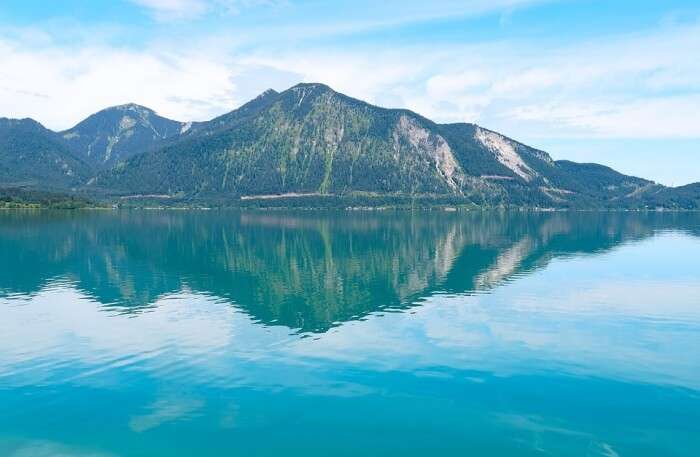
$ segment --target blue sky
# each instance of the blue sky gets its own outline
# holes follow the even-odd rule
[[[409,108],[440,122],[474,122],[549,152],[556,158],[608,164],[624,172],[676,185],[700,181],[700,5],[697,1],[487,0],[402,1],[238,0],[72,0],[50,2],[35,0],[2,0],[0,14],[0,117],[33,117],[53,129],[64,129],[103,107],[129,102],[144,104],[166,116],[180,120],[203,120],[228,111],[270,87],[281,90],[301,81],[322,81],[339,91],[384,106]]]

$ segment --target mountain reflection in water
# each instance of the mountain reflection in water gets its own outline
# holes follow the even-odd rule
[[[700,213],[365,212],[265,212],[150,211],[18,212],[0,213],[0,455],[130,457],[252,455],[486,455],[500,457],[547,455],[588,456],[694,457],[700,449],[700,361],[694,354],[700,343]]]
[[[282,325],[305,332],[323,332],[336,325],[380,310],[406,310],[435,293],[470,294],[490,291],[498,285],[546,266],[554,258],[605,252],[625,242],[647,238],[662,230],[680,230],[696,236],[700,233],[699,217],[692,213],[472,213],[467,215],[399,212],[387,214],[366,213],[188,212],[170,212],[20,213],[5,215],[0,226],[0,291],[3,295],[36,293],[53,281],[66,281],[104,306],[124,307],[124,312],[138,312],[155,304],[160,297],[185,290],[226,300],[266,325]]]

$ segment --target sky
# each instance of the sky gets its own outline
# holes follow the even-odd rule
[[[133,102],[150,107],[161,115],[181,121],[206,120],[234,109],[268,88],[283,90],[299,82],[322,82],[343,93],[384,107],[407,108],[439,122],[473,122],[550,153],[556,159],[603,163],[624,172],[675,186],[700,181],[700,3],[696,0],[383,0],[61,0],[2,0],[0,7],[0,117],[30,117],[55,130],[66,129],[104,107]]]

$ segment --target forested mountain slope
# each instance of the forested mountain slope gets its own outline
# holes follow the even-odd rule
[[[25,186],[40,187],[48,190],[65,189],[82,185],[91,174],[90,167],[77,157],[63,144],[55,133],[45,128],[37,122],[30,119],[12,119],[0,118],[0,187],[15,186]]]
[[[1,184],[26,181],[45,187],[78,187],[81,193],[109,200],[149,198],[208,201],[234,205],[242,199],[272,198],[289,195],[328,198],[433,196],[485,206],[504,205],[535,207],[592,208],[699,208],[698,187],[668,188],[640,178],[627,176],[605,166],[554,160],[546,153],[474,124],[438,124],[408,110],[381,108],[341,94],[322,84],[300,84],[280,93],[269,90],[234,111],[206,122],[182,123],[164,118],[147,108],[132,104],[108,108],[60,134],[46,130],[37,123],[19,129],[24,136],[17,137],[17,126],[12,141],[5,138],[0,155]],[[30,174],[22,172],[23,167],[9,160],[21,156],[28,166],[34,159],[43,162]],[[5,124],[34,122],[5,120]],[[40,170],[45,179],[36,179]],[[26,160],[28,151],[36,153]],[[45,158],[49,150],[54,156]]]

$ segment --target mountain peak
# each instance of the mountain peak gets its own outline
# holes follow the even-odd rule
[[[320,83],[300,83],[280,93],[280,97],[298,108],[303,107],[308,107],[320,100],[327,102],[339,99],[350,100],[350,98],[334,90],[327,85]]]
[[[155,111],[145,106],[134,103],[125,103],[127,104],[118,105],[111,107],[105,109],[99,112],[123,111],[132,112],[137,114],[143,117],[147,117],[155,114]]]
[[[278,93],[278,92],[271,88],[268,88],[268,89],[264,91],[259,95],[255,98],[262,98],[267,97],[273,95],[277,95]]]
[[[151,109],[135,103],[128,103],[107,108],[93,114],[72,128],[61,133],[62,138],[73,152],[94,166],[107,168],[122,160],[154,147],[164,140],[182,133],[183,123],[161,117]]]
[[[247,107],[254,106],[276,97],[280,94],[272,88],[269,88],[261,93],[253,99],[247,102],[240,106],[237,110]]]
[[[309,83],[299,83],[294,86],[290,88],[290,90],[305,89],[318,89],[322,90],[333,91],[331,87],[327,85],[322,83],[311,82]]]
[[[327,85],[320,83],[299,83],[284,92],[290,92],[300,97],[304,97],[310,94],[316,95],[327,94],[337,94],[337,92]]]
[[[150,109],[142,105],[137,104],[137,103],[130,102],[128,103],[123,104],[119,105],[116,105],[112,107],[106,109],[124,109],[128,110],[135,109],[143,109],[150,110]]]
[[[23,118],[19,119],[13,118],[0,117],[0,125],[11,127],[25,126],[39,127],[44,128],[42,124],[35,120],[31,118]]]

